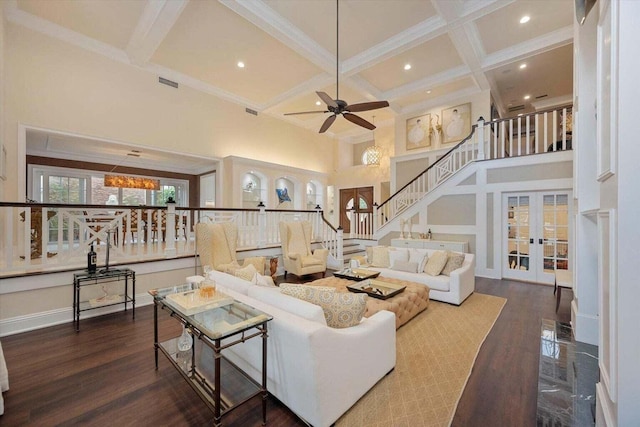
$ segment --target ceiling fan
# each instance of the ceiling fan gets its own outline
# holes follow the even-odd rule
[[[347,120],[362,127],[372,130],[376,128],[373,124],[362,118],[352,113],[373,110],[390,106],[387,101],[377,101],[360,103],[349,105],[346,101],[339,99],[339,0],[336,0],[336,99],[332,99],[326,92],[316,91],[316,93],[327,106],[327,110],[310,111],[290,113],[286,113],[283,115],[293,115],[323,113],[333,113],[325,120],[318,133],[325,133],[336,119],[337,115],[341,115]]]

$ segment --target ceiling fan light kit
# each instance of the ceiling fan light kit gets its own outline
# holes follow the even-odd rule
[[[286,113],[283,115],[293,115],[323,113],[333,113],[324,121],[318,133],[325,133],[333,123],[338,115],[342,115],[346,119],[355,124],[370,130],[376,129],[374,125],[366,120],[352,113],[373,110],[388,107],[389,103],[386,101],[376,101],[360,103],[349,105],[346,101],[339,99],[339,0],[336,0],[336,99],[331,98],[326,92],[316,91],[316,93],[319,97],[327,106],[327,110],[298,112],[294,113]]]

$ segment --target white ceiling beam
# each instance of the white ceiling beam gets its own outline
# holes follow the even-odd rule
[[[568,26],[538,37],[488,55],[482,60],[482,68],[486,71],[517,61],[521,59],[549,51],[573,42],[573,26]]]
[[[218,0],[222,4],[296,52],[304,57],[311,62],[325,71],[331,73],[335,73],[335,57],[289,21],[277,13],[262,1],[240,0]]]
[[[480,89],[476,88],[466,88],[458,91],[449,93],[443,96],[408,106],[402,109],[401,113],[402,115],[420,112],[440,106],[445,105],[458,99],[472,96],[480,92]],[[475,120],[473,117],[472,122]]]
[[[412,94],[416,92],[434,88],[434,87],[458,80],[469,75],[470,71],[469,67],[465,65],[462,65],[439,73],[390,90],[383,93],[382,96],[386,99],[394,100]]]
[[[341,73],[345,75],[353,75],[378,63],[401,53],[436,37],[442,34],[446,31],[444,20],[437,15],[413,26],[358,54],[344,61],[341,67]]]
[[[176,22],[187,5],[189,0],[147,0],[146,5],[128,44],[125,50],[132,62],[138,65],[144,64],[148,62],[164,39]]]

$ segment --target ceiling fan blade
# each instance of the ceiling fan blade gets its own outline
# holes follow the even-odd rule
[[[322,113],[326,113],[330,111],[326,110],[318,110],[316,111],[308,111],[302,112],[286,113],[282,114],[286,116],[292,115],[309,114]]]
[[[374,102],[367,102],[350,105],[347,106],[346,109],[351,112],[359,112],[366,111],[388,107],[389,103],[386,101],[376,101]]]
[[[362,118],[356,115],[346,112],[342,114],[345,118],[353,123],[368,129],[373,131],[376,127],[376,126]]]
[[[337,109],[338,105],[329,95],[324,92],[316,91],[316,93],[322,100],[326,105]]]
[[[334,114],[333,114],[326,119],[319,131],[319,133],[323,133],[327,131],[328,129],[336,119],[336,115]]]

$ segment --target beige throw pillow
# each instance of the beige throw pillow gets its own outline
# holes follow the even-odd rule
[[[261,257],[251,257],[245,258],[243,262],[243,266],[245,267],[252,263],[254,267],[255,267],[257,272],[261,274],[264,274],[265,268],[265,257],[259,256]]]
[[[366,309],[366,303],[368,295],[359,293],[352,293],[326,292],[323,291],[315,293],[305,300],[322,307],[328,326],[334,328],[345,328],[358,325],[361,321]]]
[[[447,252],[441,251],[436,251],[429,257],[426,264],[424,268],[424,272],[432,276],[438,276],[441,272],[446,264],[448,259],[448,255]]]
[[[253,281],[254,278],[257,272],[256,267],[252,264],[248,264],[247,266],[235,270],[235,276],[247,281]]]
[[[336,289],[331,287],[317,286],[313,286],[298,284],[282,283],[279,287],[281,293],[287,295],[292,296],[299,299],[307,300],[312,297],[315,293],[323,291],[332,293],[336,291]]]
[[[386,268],[390,268],[389,248],[384,246],[377,246],[372,248],[372,258],[370,263],[372,267]]]
[[[465,255],[461,253],[453,252],[449,254],[447,262],[443,269],[441,273],[443,275],[450,276],[451,272],[461,267],[464,263]]]

